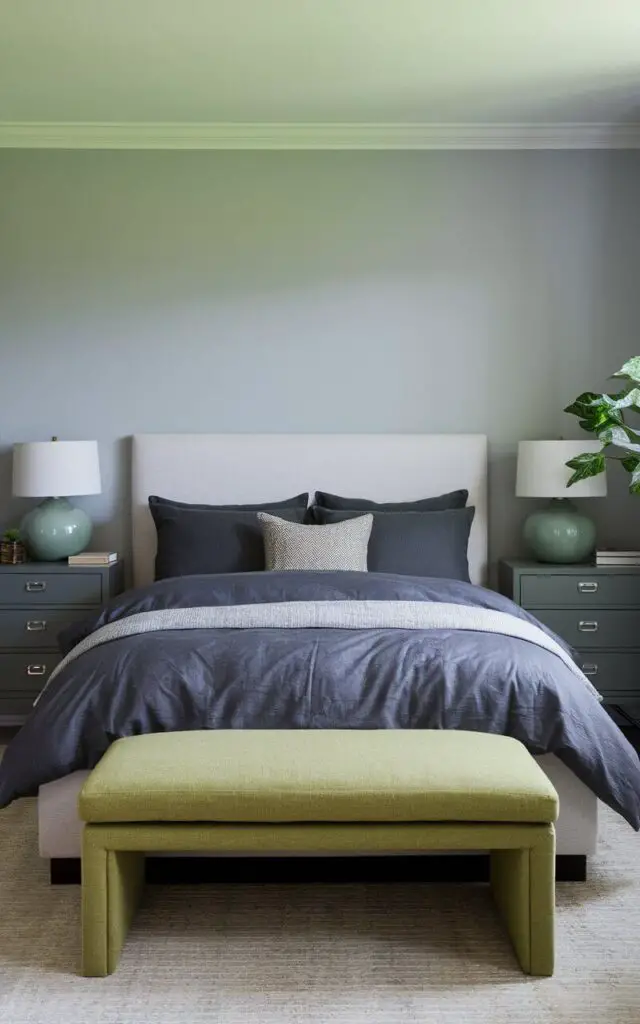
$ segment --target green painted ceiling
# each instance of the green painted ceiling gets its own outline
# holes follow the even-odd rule
[[[0,122],[261,122],[497,122],[640,121],[640,0],[0,0]]]

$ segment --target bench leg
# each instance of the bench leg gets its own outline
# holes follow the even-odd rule
[[[549,976],[553,974],[554,964],[555,874],[555,833],[551,826],[531,848],[493,851],[491,855],[491,886],[496,904],[507,929],[520,964],[525,973],[538,976]]]
[[[109,850],[102,848],[91,833],[90,825],[84,829],[82,868],[82,974],[87,977],[104,977],[115,970],[132,920],[138,905],[144,882],[144,854]]]

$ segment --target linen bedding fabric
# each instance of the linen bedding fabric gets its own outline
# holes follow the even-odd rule
[[[378,511],[392,511],[396,512],[409,511],[436,511],[440,510],[464,508],[468,499],[468,490],[461,489],[437,496],[405,502],[376,502],[370,499],[345,497],[322,491],[315,491],[314,504],[328,509],[339,510]]]
[[[434,511],[372,512],[373,524],[368,551],[368,571],[457,579],[469,583],[468,549],[469,537],[475,511],[473,505],[465,508]],[[310,511],[316,523],[334,524],[363,514],[357,510],[332,510],[313,505]]]
[[[53,670],[42,693],[63,669],[74,660],[95,647],[124,637],[159,631],[212,628],[221,629],[273,628],[292,629],[323,628],[346,629],[397,629],[413,630],[450,629],[495,633],[526,640],[554,653],[597,700],[601,700],[601,696],[563,647],[538,626],[503,612],[443,602],[347,600],[339,601],[321,600],[317,601],[281,601],[242,605],[164,609],[137,613],[102,626],[75,646]]]
[[[263,528],[266,569],[286,571],[301,570],[367,571],[367,554],[373,519],[371,514],[358,515],[352,519],[325,526],[290,523],[269,513],[259,512],[257,517]]]
[[[157,551],[155,565],[156,580],[199,573],[219,573],[257,571],[264,569],[264,548],[261,528],[257,519],[257,512],[265,510],[276,511],[283,519],[302,523],[306,514],[308,493],[303,493],[290,499],[258,505],[230,506],[193,505],[151,495],[148,499],[157,534]]]
[[[120,637],[81,653],[53,679],[0,763],[0,807],[21,796],[34,795],[40,785],[81,769],[92,769],[114,739],[139,733],[220,728],[464,729],[515,736],[534,754],[554,753],[595,793],[636,827],[640,828],[640,762],[634,750],[592,693],[557,654],[521,637],[443,626],[436,628],[177,628]],[[297,602],[423,602],[490,610],[537,626],[536,619],[501,595],[458,581],[361,572],[260,572],[170,579],[114,597],[98,614],[73,625],[60,636],[63,655],[103,626],[146,612]],[[542,625],[541,629],[567,652],[567,647]]]

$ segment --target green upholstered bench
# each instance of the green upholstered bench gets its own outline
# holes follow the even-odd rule
[[[105,976],[115,969],[143,888],[145,852],[205,852],[222,854],[407,853],[434,851],[491,851],[491,889],[524,972],[550,976],[554,964],[555,831],[558,804],[556,792],[539,766],[519,742],[507,737],[459,731],[299,731],[226,730],[152,734],[115,741],[89,777],[79,797],[80,814],[85,822],[82,857],[82,969],[85,976]]]

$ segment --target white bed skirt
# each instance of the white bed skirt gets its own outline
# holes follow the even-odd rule
[[[557,790],[560,798],[560,815],[557,827],[557,853],[564,855],[591,855],[595,850],[597,839],[598,815],[598,802],[593,793],[576,778],[571,771],[552,755],[547,755],[537,759]],[[39,849],[41,856],[48,859],[59,858],[78,858],[80,854],[82,823],[77,814],[77,798],[82,785],[89,772],[77,771],[61,779],[40,787],[38,799]]]

